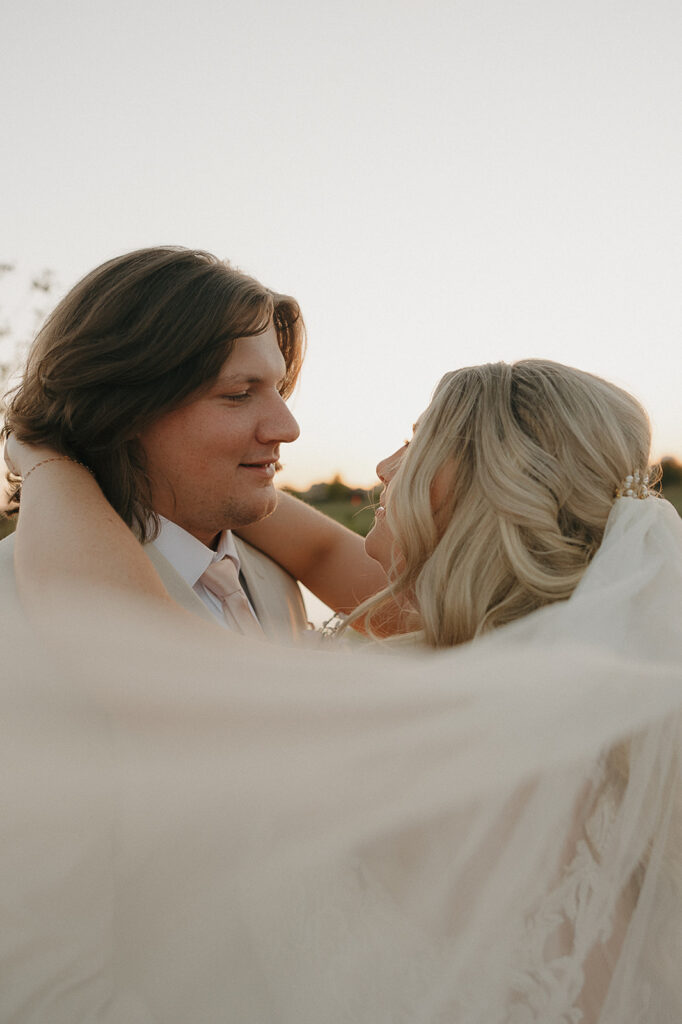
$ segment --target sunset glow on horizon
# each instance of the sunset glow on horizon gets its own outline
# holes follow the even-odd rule
[[[372,487],[376,463],[402,443],[442,374],[463,365],[540,356],[574,365],[612,380],[637,396],[653,418],[655,456],[681,456],[682,307],[679,302],[682,156],[682,6],[662,0],[643,5],[535,0],[520,6],[492,0],[451,3],[369,0],[365,4],[258,1],[243,6],[207,0],[168,6],[156,0],[107,8],[77,0],[65,8],[28,0],[4,13],[2,138],[8,142],[1,170],[3,221],[0,261],[18,267],[0,282],[0,321],[21,321],[27,280],[46,267],[55,273],[54,301],[88,271],[114,255],[152,244],[178,244],[210,250],[299,301],[308,327],[309,349],[299,388],[290,402],[302,437],[282,450],[280,484],[301,488],[339,474],[348,484]],[[12,356],[5,338],[0,363]]]

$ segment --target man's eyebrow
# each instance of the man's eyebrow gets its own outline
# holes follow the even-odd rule
[[[237,384],[252,384],[262,382],[263,378],[252,374],[238,374],[227,377],[221,377],[216,380],[216,387],[231,386]]]
[[[266,381],[265,377],[257,375],[245,373],[246,374],[237,374],[218,378],[215,382],[215,388],[219,389],[228,387],[258,384],[262,384]],[[277,387],[280,388],[286,383],[286,375],[277,381]]]

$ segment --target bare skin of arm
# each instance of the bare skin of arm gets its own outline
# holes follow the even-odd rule
[[[280,492],[276,510],[272,515],[260,522],[236,531],[244,539],[270,556],[318,597],[337,612],[348,614],[362,601],[387,585],[387,578],[383,568],[366,554],[363,539],[355,533],[290,495]]]
[[[16,531],[14,555],[17,586],[22,602],[29,612],[40,614],[59,605],[64,582],[87,594],[89,587],[104,587],[122,594],[151,600],[158,608],[183,621],[205,625],[172,601],[138,541],[109,504],[91,474],[83,467],[69,460],[59,458],[53,449],[21,444],[11,436],[6,445],[5,458],[11,470],[23,478],[21,509]]]
[[[57,598],[65,579],[80,585],[102,585],[163,603],[172,613],[195,620],[170,599],[158,576],[133,534],[111,507],[94,479],[85,468],[60,457],[52,448],[22,444],[12,435],[6,443],[6,458],[10,469],[23,478],[21,511],[15,538],[15,568],[20,597],[29,610],[43,608]],[[386,584],[386,575],[379,565],[366,555],[362,538],[290,496],[281,494],[279,508],[267,521],[242,531],[245,538],[273,556],[333,609],[346,613]]]

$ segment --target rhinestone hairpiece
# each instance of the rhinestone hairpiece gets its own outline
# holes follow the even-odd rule
[[[615,490],[615,498],[628,497],[643,499],[648,498],[650,494],[649,487],[649,474],[640,475],[639,471],[635,471],[634,474],[626,476],[624,482]]]

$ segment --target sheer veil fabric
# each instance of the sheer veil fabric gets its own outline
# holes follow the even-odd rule
[[[469,645],[439,653],[385,647],[377,651],[281,650],[235,637],[178,635],[151,606],[67,591],[48,628],[37,631],[13,608],[4,615],[1,850],[0,1019],[24,1024],[257,1022],[531,1024],[680,1024],[682,1009],[679,951],[682,947],[682,676],[681,665],[682,524],[666,501],[617,500],[604,542],[574,597]]]

